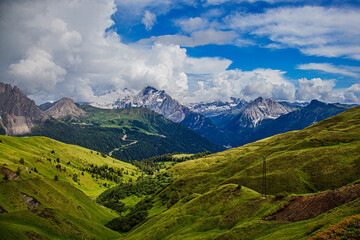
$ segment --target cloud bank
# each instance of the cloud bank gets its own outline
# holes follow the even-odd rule
[[[38,1],[1,1],[0,27],[3,33],[0,37],[0,69],[2,77],[1,81],[17,85],[27,94],[39,103],[51,100],[57,100],[64,96],[72,97],[77,101],[96,101],[99,95],[125,88],[140,90],[148,85],[164,90],[183,103],[216,100],[226,100],[230,97],[241,97],[249,100],[261,96],[282,100],[299,100],[308,101],[315,98],[325,101],[360,102],[360,84],[355,84],[345,89],[334,89],[336,80],[323,80],[318,78],[293,80],[286,78],[286,71],[260,68],[249,71],[238,69],[228,70],[233,61],[218,57],[208,57],[198,58],[190,57],[182,46],[196,46],[210,44],[253,44],[240,39],[238,29],[245,30],[260,36],[267,36],[277,44],[284,46],[297,46],[305,52],[314,50],[319,51],[325,48],[337,48],[336,42],[340,39],[329,40],[334,33],[338,34],[343,27],[344,36],[349,37],[360,33],[359,27],[355,26],[351,33],[344,26],[344,20],[353,21],[359,14],[349,9],[345,11],[318,9],[319,17],[311,16],[312,8],[270,10],[262,14],[248,15],[236,14],[226,20],[233,25],[235,30],[221,29],[206,19],[196,18],[183,19],[175,23],[188,35],[165,35],[143,40],[148,46],[144,47],[139,44],[125,44],[117,33],[108,29],[114,24],[110,17],[116,12],[116,5],[110,1]],[[166,7],[160,12],[159,1],[131,0],[121,0],[118,7],[125,7],[135,2],[139,7],[137,15],[148,31],[155,26],[157,17],[172,7],[171,1],[161,1]],[[299,66],[300,69],[313,69],[347,75],[358,74],[357,70],[342,70],[333,65],[304,64]],[[349,53],[331,51],[327,54],[340,55],[355,59],[359,52],[351,46],[355,44],[350,38],[347,42]],[[323,21],[324,27],[315,32],[314,28],[306,26],[306,21]],[[151,3],[152,11],[144,10]],[[184,4],[194,4],[194,2],[183,0]],[[286,26],[281,19],[289,21]],[[315,33],[313,41],[308,39]],[[304,32],[295,31],[300,27]],[[305,16],[309,16],[310,20],[306,20]],[[336,15],[329,19],[330,14]],[[323,45],[324,41],[331,43]],[[320,20],[325,16],[326,20]]]

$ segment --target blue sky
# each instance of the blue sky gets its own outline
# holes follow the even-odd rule
[[[291,42],[280,44],[275,40],[271,39],[271,30],[266,34],[256,34],[250,29],[240,30],[234,26],[229,19],[238,15],[249,17],[259,15],[267,16],[268,11],[281,11],[285,9],[301,9],[305,7],[318,8],[323,10],[334,9],[348,11],[359,11],[360,1],[228,1],[224,0],[214,1],[197,1],[150,1],[144,5],[142,10],[137,9],[139,14],[133,13],[133,8],[141,3],[130,4],[118,1],[118,10],[112,17],[115,23],[110,29],[115,31],[121,36],[124,43],[135,44],[151,38],[155,41],[166,35],[191,37],[191,34],[199,30],[212,29],[216,31],[234,32],[234,38],[228,41],[218,42],[209,40],[209,44],[194,46],[189,46],[176,40],[163,42],[178,44],[182,47],[187,49],[187,54],[192,57],[219,57],[229,59],[232,63],[228,69],[240,69],[248,71],[258,68],[280,69],[286,72],[286,76],[296,82],[299,77],[311,78],[336,79],[336,88],[346,88],[359,81],[360,69],[353,69],[348,72],[337,72],[331,71],[324,65],[315,67],[308,66],[301,69],[301,65],[312,63],[325,64],[334,68],[347,69],[360,67],[359,56],[349,56],[345,54],[338,54],[334,56],[328,54],[305,53],[301,51],[302,47],[307,47],[305,43],[297,45]],[[149,12],[152,16],[147,25],[142,20],[144,16],[143,12]],[[341,34],[338,28],[328,32],[328,38],[337,38],[333,35]],[[357,22],[349,23],[349,29],[355,24],[360,24],[360,19],[356,18]],[[286,25],[286,18],[281,20],[274,23]],[[240,45],[236,42],[239,38],[246,43]],[[291,38],[291,28],[288,34]],[[271,44],[277,45],[271,48]],[[360,40],[358,37],[354,42]],[[339,41],[339,45],[344,44]]]
[[[0,70],[4,81],[18,86],[38,102],[56,99],[66,95],[80,101],[113,101],[125,94],[122,89],[127,88],[136,92],[148,85],[164,90],[183,103],[218,100],[227,101],[231,96],[250,100],[260,96],[289,101],[306,101],[317,99],[328,102],[360,103],[360,2],[343,0],[326,1],[278,0],[140,0],[62,1],[19,1],[1,1],[0,27],[3,33],[0,37],[0,48],[3,53],[0,59]]]

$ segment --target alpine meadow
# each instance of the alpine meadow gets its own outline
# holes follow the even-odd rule
[[[216,0],[112,0],[90,1],[75,0],[53,1],[4,0],[0,2],[0,167],[0,238],[6,240],[90,239],[109,240],[289,240],[360,239],[360,27],[360,5],[358,1]]]

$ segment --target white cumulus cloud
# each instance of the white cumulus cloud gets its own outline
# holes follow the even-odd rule
[[[146,30],[151,30],[154,25],[156,21],[156,15],[153,13],[147,10],[146,10],[143,19],[142,17],[142,22],[145,26]]]

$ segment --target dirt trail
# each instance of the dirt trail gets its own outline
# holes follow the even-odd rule
[[[332,209],[341,205],[352,201],[359,197],[360,197],[360,184],[350,186],[341,188],[340,189],[317,194],[310,196],[298,196],[291,200],[288,204],[271,215],[275,220],[285,221],[289,221],[294,222],[308,219],[313,218]]]
[[[127,137],[127,135],[125,133],[124,136],[122,138],[123,141],[125,141]]]

